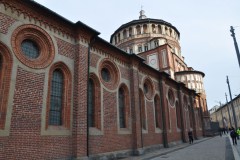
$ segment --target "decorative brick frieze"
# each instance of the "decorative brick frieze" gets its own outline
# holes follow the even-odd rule
[[[101,57],[97,54],[91,52],[91,54],[90,58],[91,58],[90,62],[90,66],[96,68],[97,68],[97,64]]]
[[[65,56],[69,58],[74,59],[76,51],[75,45],[74,45],[59,38],[55,37],[55,38],[57,42],[58,50],[58,54]]]
[[[0,13],[0,32],[4,34],[7,34],[8,32],[9,27],[16,21],[15,19],[4,14]]]

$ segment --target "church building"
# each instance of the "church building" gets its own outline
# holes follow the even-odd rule
[[[205,75],[200,71],[195,70],[184,62],[180,44],[180,32],[170,23],[160,19],[154,19],[148,18],[142,9],[138,19],[126,23],[119,27],[111,36],[110,43],[99,37],[100,33],[80,21],[72,22],[38,3],[33,0],[0,0],[0,159],[23,159],[27,160],[66,159],[114,159],[126,157],[133,155],[141,155],[153,150],[160,150],[165,147],[171,147],[175,145],[188,142],[187,131],[192,131],[195,139],[199,139],[205,136],[209,127],[209,117],[203,79]]]

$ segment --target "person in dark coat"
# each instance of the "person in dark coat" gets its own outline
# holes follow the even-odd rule
[[[237,133],[233,127],[230,133],[230,135],[232,139],[233,145],[237,145]]]
[[[189,129],[188,135],[189,139],[189,143],[192,144],[193,142],[193,132],[190,130]]]

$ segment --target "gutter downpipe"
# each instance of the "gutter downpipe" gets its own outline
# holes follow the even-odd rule
[[[87,80],[87,145],[86,143],[87,151],[87,157],[89,157],[89,116],[88,118],[89,112],[89,86],[90,70],[90,51],[92,46],[95,42],[95,36],[96,38],[95,34],[92,38],[91,36],[90,42],[88,48],[88,60],[87,67],[88,65]]]

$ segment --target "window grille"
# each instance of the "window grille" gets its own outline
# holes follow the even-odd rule
[[[89,82],[89,86],[88,105],[89,108],[88,113],[88,119],[89,127],[95,127],[95,122],[94,124],[95,120],[95,98],[94,100],[95,96],[94,83],[92,79],[90,79]]]
[[[101,74],[102,78],[105,82],[109,82],[111,78],[109,70],[105,68],[104,67],[101,71]]]
[[[24,40],[21,45],[22,53],[23,51],[24,55],[31,59],[35,59],[38,58],[40,53],[39,54],[39,49],[36,43],[31,40]]]
[[[121,87],[119,90],[119,118],[120,128],[126,128],[125,115],[125,96],[124,91]]]
[[[62,113],[63,95],[63,89],[64,83],[63,74],[61,70],[58,69],[54,71],[53,74],[51,86],[51,94],[50,105],[50,109],[49,124],[52,125],[62,125]]]
[[[156,127],[159,128],[160,128],[159,121],[159,109],[160,105],[159,107],[159,102],[157,98],[155,97],[154,101],[155,107],[155,119]]]

